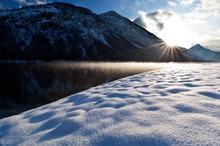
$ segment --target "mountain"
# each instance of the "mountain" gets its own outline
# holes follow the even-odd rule
[[[98,15],[87,9],[69,4],[56,2],[51,4],[25,7],[19,9],[4,11],[0,11],[0,60],[68,60],[83,61],[81,60],[92,61],[196,61],[186,49],[179,47],[170,48],[166,46],[164,41],[126,18],[112,11]]]
[[[216,52],[208,49],[206,48],[205,48],[199,44],[195,44],[197,45],[192,46],[189,50],[191,54],[193,54],[199,59],[207,61],[215,62],[219,62],[220,60],[220,52]]]

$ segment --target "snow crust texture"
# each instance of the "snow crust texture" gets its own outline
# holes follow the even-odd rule
[[[208,64],[187,64],[183,65],[177,64],[173,64],[167,69],[149,72],[125,78],[95,87],[77,94],[72,95],[56,102],[25,112],[19,115],[0,120],[0,145],[84,145],[106,145],[132,145],[152,145],[220,145],[220,68],[219,64]]]

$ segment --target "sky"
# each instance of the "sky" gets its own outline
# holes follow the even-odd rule
[[[0,9],[3,10],[22,7],[21,6],[37,4],[44,4],[53,2],[57,1],[69,3],[79,6],[85,7],[89,9],[98,14],[106,12],[112,10],[127,18],[140,24],[146,29],[161,38],[165,41],[170,45],[178,45],[189,49],[192,45],[199,44],[203,45],[203,46],[213,50],[220,51],[220,0],[0,0]]]

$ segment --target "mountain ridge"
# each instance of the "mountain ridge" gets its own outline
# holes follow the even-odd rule
[[[189,51],[193,54],[198,58],[206,61],[216,62],[220,62],[220,52],[216,52],[204,47],[200,44],[197,44],[195,45],[190,48],[189,47]]]
[[[30,6],[19,9],[4,11],[0,11],[0,33],[2,34],[0,40],[0,60],[63,60],[86,61],[199,61],[198,59],[193,58],[189,51],[184,48],[176,46],[171,51],[164,41],[135,23],[113,11],[111,11],[98,15],[88,9],[70,4],[56,2],[50,4],[34,6]]]

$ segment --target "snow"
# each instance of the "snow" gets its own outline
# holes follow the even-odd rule
[[[219,52],[215,52],[210,50],[206,48],[205,48],[199,44],[197,44],[190,48],[190,51],[196,55],[197,57],[206,61],[220,61],[220,54]]]
[[[93,36],[98,39],[104,44],[110,47],[111,48],[112,48],[107,42],[105,39],[105,38],[101,33],[97,34],[97,33],[94,29],[90,29],[90,31]]]
[[[143,48],[142,47],[134,43],[132,43],[133,45],[139,48]]]
[[[108,29],[117,34],[118,35],[120,35],[128,40],[133,43],[139,46],[144,47],[142,46],[154,45],[159,42],[156,41],[161,41],[160,39],[155,36],[151,33],[134,24],[129,20],[124,17],[120,16],[120,15],[113,11],[110,11],[99,15],[102,20],[107,24],[108,24]]]
[[[170,63],[167,68],[155,71],[148,72],[125,78],[112,82],[88,89],[88,90],[70,96],[50,104],[25,112],[21,114],[0,120],[0,145],[76,145],[80,146],[93,145],[172,145],[220,145],[220,64],[213,64],[209,63],[203,64],[176,64]]]
[[[81,46],[82,51],[83,53],[82,54],[82,58],[86,58],[87,56],[86,49]]]

